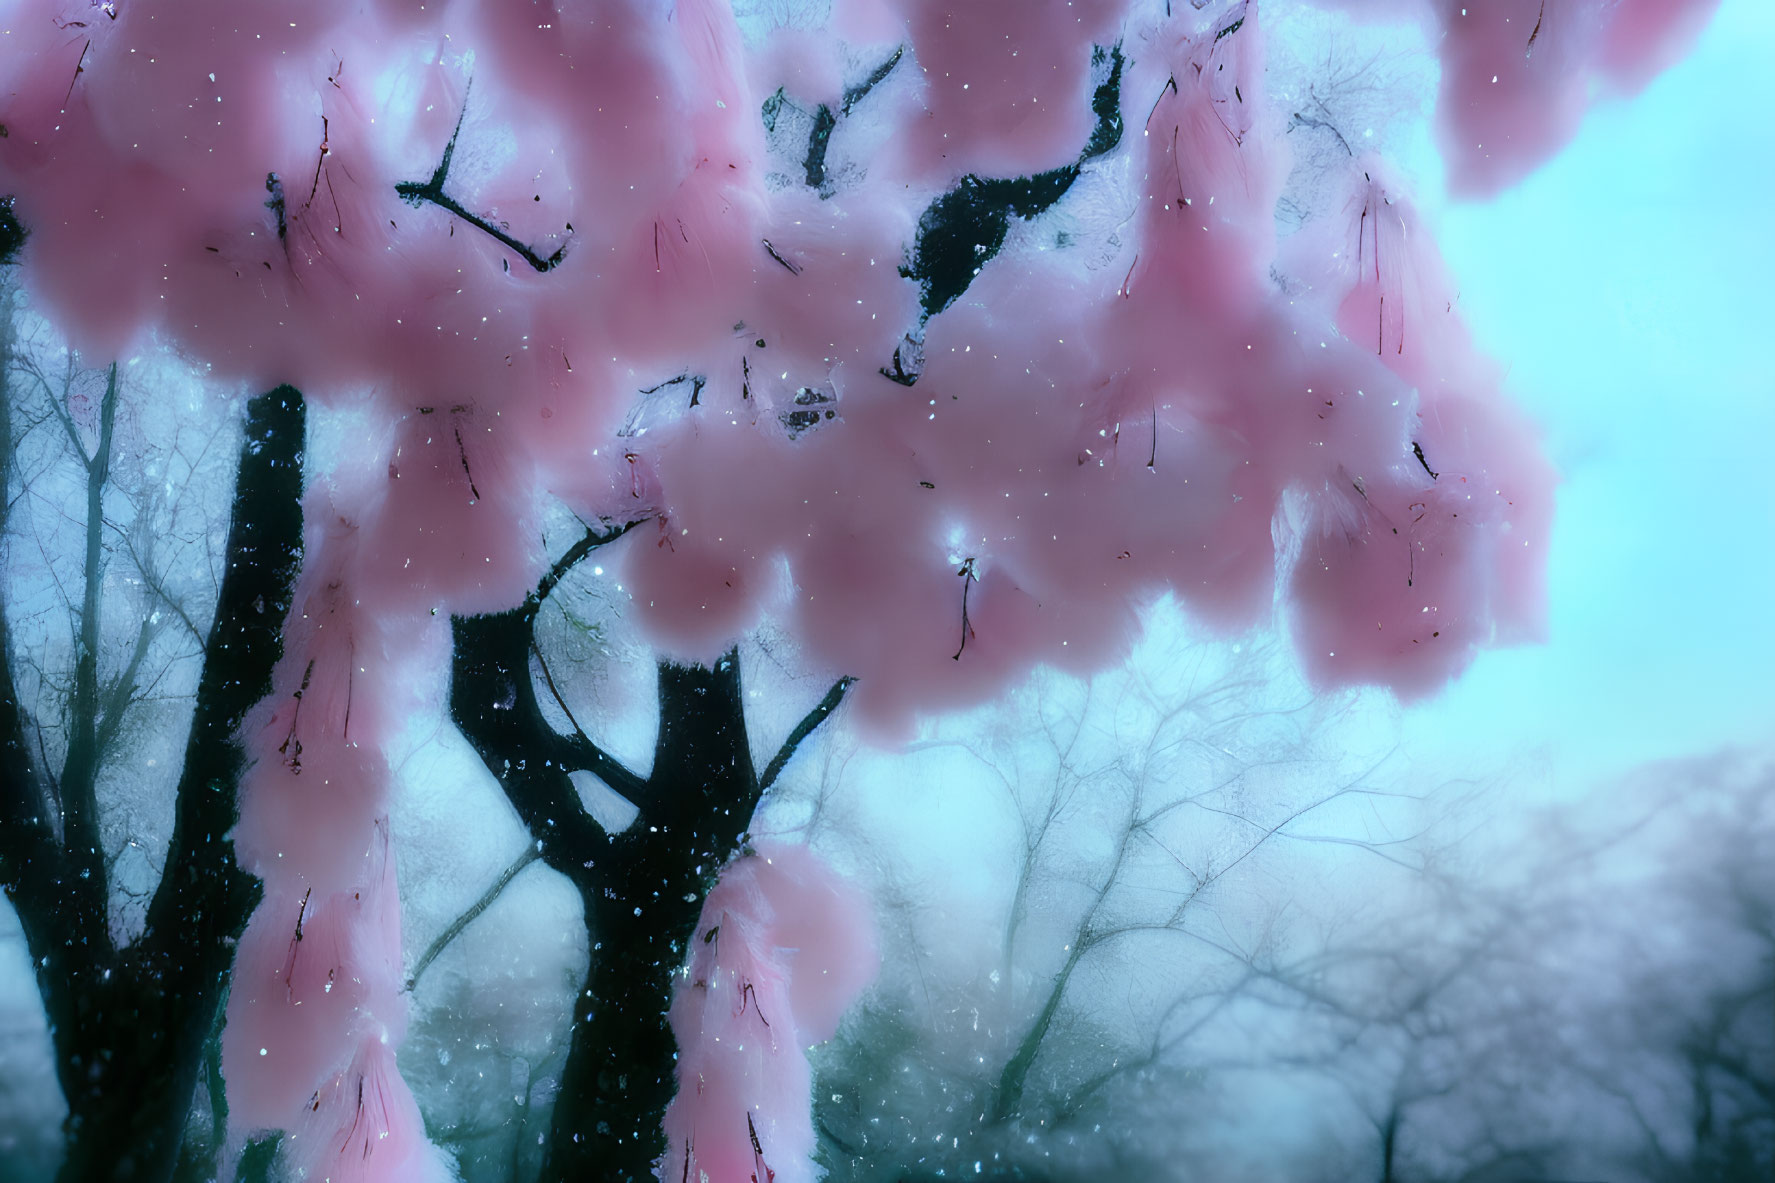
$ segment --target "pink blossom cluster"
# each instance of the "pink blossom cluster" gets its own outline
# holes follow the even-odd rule
[[[665,1115],[666,1148],[660,1178],[813,1183],[814,1133],[810,1110],[811,1078],[805,1050],[833,1036],[841,1016],[874,975],[878,961],[871,903],[804,847],[768,843],[729,864],[705,902],[684,973],[675,990],[670,1019],[681,1050],[677,1071],[679,1093]]]

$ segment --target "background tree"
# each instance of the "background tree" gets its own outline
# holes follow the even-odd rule
[[[235,735],[276,654],[277,638],[266,609],[286,595],[298,550],[303,406],[294,391],[275,392],[251,404],[212,624],[200,634],[192,618],[210,615],[169,591],[170,567],[207,553],[207,537],[182,538],[188,515],[140,490],[163,482],[199,496],[210,438],[190,456],[176,443],[155,462],[175,470],[136,472],[135,500],[114,479],[131,461],[117,448],[127,380],[117,364],[86,373],[75,353],[17,341],[19,314],[7,290],[0,386],[0,460],[6,471],[7,586],[0,612],[0,739],[5,761],[0,817],[0,878],[19,917],[43,1001],[67,1114],[62,1179],[168,1179],[175,1168],[237,935],[254,900],[252,884],[234,868],[227,845],[240,757]],[[147,808],[131,783],[141,766],[124,766],[133,717],[151,708],[162,684],[181,681],[181,662],[201,665],[188,742],[179,753],[171,835],[163,857],[149,854],[135,811]]]
[[[1573,892],[1616,901],[1580,947],[1589,957],[1568,971],[1571,992],[1594,1000],[1584,1013],[1586,1023],[1555,1044],[1573,1075],[1590,1084],[1619,1115],[1614,1152],[1605,1160],[1610,1170],[1658,1183],[1749,1183],[1775,1174],[1775,878],[1769,863],[1775,835],[1775,796],[1767,752],[1723,752],[1709,758],[1666,762],[1641,770],[1620,787],[1616,843],[1581,843],[1601,848],[1584,862]],[[1602,829],[1594,817],[1579,812],[1564,827],[1574,837]]]
[[[829,1163],[842,1178],[934,1178],[993,1164],[1007,1177],[1094,1178],[1106,1171],[1165,1170],[1147,1118],[1201,1092],[1205,1071],[1227,1052],[1210,1037],[1261,990],[1287,995],[1278,932],[1303,849],[1367,850],[1372,842],[1350,819],[1401,813],[1414,804],[1379,780],[1374,760],[1326,749],[1323,737],[1340,706],[1289,690],[1269,649],[1232,654],[1166,639],[1182,656],[1136,674],[1104,675],[1085,686],[1046,678],[990,717],[959,720],[954,731],[913,745],[911,759],[941,783],[973,783],[1011,812],[1015,841],[993,853],[990,876],[974,889],[903,882],[904,872],[875,868],[897,938],[882,988],[827,1058],[818,1104]],[[834,841],[871,850],[869,819],[846,815]],[[776,825],[798,813],[787,801],[770,814]]]
[[[1159,1177],[1302,1178],[1371,1183],[1499,1183],[1529,1179],[1746,1183],[1767,1178],[1775,1153],[1766,1066],[1775,1031],[1767,921],[1768,757],[1735,755],[1645,769],[1580,801],[1502,817],[1492,787],[1454,784],[1422,800],[1352,793],[1360,808],[1275,832],[1291,851],[1253,850],[1236,894],[1197,899],[1184,943],[1151,943],[1092,972],[1089,955],[1075,963],[1073,999],[1060,1005],[1026,1082],[1021,1115],[994,1121],[993,1092],[1033,1027],[994,1025],[1003,1006],[999,946],[953,929],[991,907],[946,883],[900,888],[891,961],[880,989],[827,1054],[818,1100],[827,1161],[839,1178],[918,1181],[951,1177],[1066,1180],[1125,1170]],[[1054,908],[1055,951],[1016,968],[1036,1002],[1051,999],[1079,909]],[[1046,841],[1079,863],[1103,865],[1102,827],[1060,820]],[[1034,877],[1034,895],[1097,901],[1099,880],[1066,880],[1062,859]],[[1147,894],[1189,886],[1175,877],[1145,880]],[[1371,830],[1375,803],[1389,820],[1390,839]],[[1242,851],[1195,833],[1227,859]]]
[[[1766,1177],[1775,1158],[1775,1127],[1764,1068],[1775,1032],[1766,914],[1775,883],[1761,870],[1769,829],[1766,764],[1758,758],[1724,757],[1649,768],[1577,805],[1545,810],[1524,822],[1517,852],[1500,849],[1487,867],[1470,845],[1459,865],[1434,866],[1362,928],[1345,931],[1295,968],[1312,974],[1312,1001],[1320,1017],[1319,1066],[1342,1079],[1377,1135],[1378,1179],[1497,1180],[1531,1177],[1749,1181]]]

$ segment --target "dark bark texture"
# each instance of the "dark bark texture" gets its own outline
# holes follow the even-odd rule
[[[269,691],[301,548],[301,472],[305,409],[299,392],[282,386],[249,404],[216,614],[209,630],[197,700],[177,789],[174,831],[140,939],[120,949],[109,932],[109,881],[97,839],[99,806],[93,791],[101,751],[80,721],[96,713],[77,700],[63,777],[55,780],[33,755],[33,724],[14,690],[11,641],[0,618],[0,880],[18,913],[37,975],[68,1113],[62,1183],[120,1180],[159,1183],[171,1177],[238,936],[258,895],[256,884],[235,866],[227,835],[237,816],[236,789],[245,758],[238,734],[246,712]],[[94,637],[87,635],[76,653],[75,697],[82,700],[93,688]],[[100,606],[89,593],[81,632],[90,634]]]
[[[761,777],[754,767],[744,713],[738,653],[731,652],[710,667],[661,664],[658,669],[659,729],[650,773],[643,779],[610,757],[582,733],[557,733],[542,712],[531,671],[534,623],[543,601],[564,571],[592,548],[619,537],[625,528],[587,533],[521,607],[503,614],[454,620],[453,718],[505,790],[548,864],[578,887],[592,941],[589,973],[575,1003],[572,1035],[541,1176],[544,1183],[597,1179],[617,1183],[648,1182],[664,1148],[661,1122],[674,1090],[675,1044],[667,1020],[672,978],[682,962],[706,892],[721,866],[740,846],[760,796],[805,737],[836,708],[851,682],[842,679],[792,734]],[[584,809],[568,774],[588,770],[640,808],[636,821],[619,833],[607,835]]]

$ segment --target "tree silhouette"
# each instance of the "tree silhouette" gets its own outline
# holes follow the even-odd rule
[[[659,725],[651,768],[645,778],[623,766],[588,737],[564,702],[534,635],[538,611],[565,575],[588,555],[624,536],[636,522],[590,529],[556,561],[521,607],[500,614],[454,619],[451,715],[499,783],[535,840],[537,857],[568,878],[579,892],[595,945],[588,977],[576,997],[570,1048],[556,1101],[543,1179],[572,1179],[600,1170],[606,1178],[645,1180],[658,1157],[660,1122],[673,1093],[674,1042],[666,1020],[670,981],[678,971],[704,895],[724,861],[742,844],[755,807],[809,734],[839,707],[852,681],[842,677],[795,727],[763,769],[754,768],[736,649],[710,667],[664,662],[658,666]],[[639,811],[626,828],[610,833],[584,808],[570,775],[590,771]],[[574,730],[559,733],[543,713],[533,669]]]
[[[157,639],[181,612],[168,602],[151,555],[155,540],[126,532],[121,547],[108,538],[107,506],[117,459],[114,451],[122,388],[117,364],[106,367],[90,424],[76,423],[74,401],[85,381],[71,352],[53,372],[9,338],[0,372],[0,462],[6,465],[8,509],[23,481],[17,470],[33,398],[48,431],[60,433],[83,489],[78,557],[63,604],[72,636],[67,673],[47,668],[46,653],[14,636],[10,611],[0,613],[0,750],[5,762],[0,814],[0,877],[23,927],[48,1021],[61,1088],[68,1108],[63,1180],[167,1179],[174,1169],[238,935],[256,898],[252,882],[234,866],[228,842],[242,757],[236,736],[278,653],[277,608],[286,602],[300,550],[300,492],[304,407],[297,392],[283,387],[249,403],[214,620],[203,633],[197,701],[177,780],[171,840],[139,918],[120,929],[115,896],[130,889],[104,839],[107,776],[132,713],[154,682],[147,671]],[[120,662],[107,664],[106,583],[125,556],[133,558],[143,586]],[[14,557],[25,540],[9,520],[7,544]],[[11,333],[16,320],[8,307],[0,332]],[[20,691],[35,686],[36,710]],[[177,627],[196,630],[188,615]]]
[[[1337,709],[1303,694],[1289,701],[1273,677],[1274,653],[1260,648],[1224,662],[1203,647],[1185,652],[1160,675],[1104,675],[1082,688],[1049,678],[994,717],[912,745],[912,757],[943,759],[946,779],[973,780],[1012,811],[1016,840],[1002,855],[1002,898],[978,905],[991,919],[991,955],[954,965],[940,952],[928,966],[919,953],[951,919],[918,886],[893,881],[878,889],[901,951],[888,984],[845,1035],[818,1103],[830,1166],[853,1179],[891,1179],[969,1170],[975,1160],[1055,1179],[1092,1178],[1106,1170],[1152,1170],[1139,1117],[1198,1090],[1215,1052],[1199,1038],[1264,989],[1300,1004],[1276,941],[1267,881],[1306,844],[1332,840],[1355,804],[1399,796],[1378,780],[1380,766],[1344,767],[1329,786],[1312,782],[1338,769],[1318,737]],[[927,1145],[930,1124],[946,1133],[941,1145]],[[1336,838],[1366,851],[1363,837]]]

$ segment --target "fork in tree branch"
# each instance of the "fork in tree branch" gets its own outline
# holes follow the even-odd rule
[[[449,169],[467,107],[467,94],[455,128],[445,146],[440,162],[429,180],[422,182],[400,182],[395,185],[397,195],[416,208],[423,203],[430,203],[458,217],[487,234],[518,255],[538,273],[547,273],[560,264],[566,253],[565,244],[546,258],[484,218],[470,212],[445,192]]]
[[[807,738],[836,711],[855,680],[840,678],[795,727],[760,774],[753,765],[736,650],[708,666],[659,663],[659,731],[650,772],[639,775],[587,736],[536,643],[536,620],[547,598],[576,564],[639,523],[591,527],[547,572],[523,605],[501,614],[453,619],[451,715],[527,826],[537,857],[574,883],[601,944],[576,1001],[573,1033],[551,1123],[543,1178],[646,1178],[666,1147],[613,1131],[659,1128],[672,1094],[675,1045],[662,1004],[678,968],[675,951],[697,938],[699,905],[709,877],[742,842],[762,794],[776,781]],[[591,773],[638,810],[625,827],[608,832],[586,807],[573,780],[574,773]],[[569,730],[558,730],[542,708],[542,697],[552,695]],[[756,1006],[755,992],[744,988],[742,1005]],[[760,1159],[759,1178],[772,1177]]]

